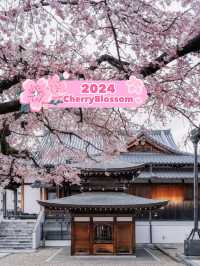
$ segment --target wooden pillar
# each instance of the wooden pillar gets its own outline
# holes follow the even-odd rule
[[[56,197],[59,198],[60,198],[60,189],[59,185],[56,185]]]
[[[150,244],[154,243],[152,241],[152,212],[150,208],[149,215],[149,232],[150,240]]]
[[[40,188],[40,200],[43,200],[43,197],[42,188]]]
[[[3,217],[6,218],[7,214],[7,199],[6,190],[3,190]]]
[[[135,237],[135,220],[133,215],[132,217],[132,221],[131,225],[132,223],[131,232],[132,236],[131,241],[131,252],[132,250],[131,254],[132,254],[135,252],[136,244],[135,240],[136,242]]]
[[[23,213],[24,211],[24,181],[21,186],[21,209]]]
[[[90,217],[89,228],[89,254],[92,255],[93,255],[93,219],[94,218]]]
[[[71,255],[74,255],[74,218],[71,214]]]
[[[116,255],[117,253],[117,219],[118,218],[114,217],[113,224],[113,254]]]
[[[14,215],[16,218],[17,214],[17,189],[15,189],[14,192]]]
[[[45,228],[46,214],[46,208],[44,211],[44,222],[42,224],[42,246],[45,247],[46,235]]]
[[[44,194],[44,200],[48,200],[48,193],[47,188],[43,188]]]

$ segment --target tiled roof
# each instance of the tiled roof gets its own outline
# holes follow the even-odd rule
[[[84,161],[85,162],[71,164],[71,166],[88,171],[111,171],[118,170],[116,171],[125,170],[134,170],[141,169],[143,166],[143,164],[136,164],[130,163],[124,160],[120,160],[119,158],[115,158],[111,160],[106,160],[98,162],[94,162],[88,161],[90,162]]]
[[[67,134],[59,134],[59,138],[53,134],[49,133],[44,137],[40,138],[40,147],[38,151],[34,155],[35,159],[39,165],[55,165],[68,163],[69,159],[69,154],[64,151],[70,148],[79,151],[87,151],[90,156],[95,156],[100,155],[103,143],[102,139],[99,136],[94,139],[87,138],[86,141],[90,141],[91,145],[87,146],[87,142],[85,142],[79,138],[73,135],[71,136]],[[133,165],[138,164],[193,164],[193,155],[179,151],[174,141],[170,130],[154,130],[152,131],[145,131],[149,138],[153,139],[153,141],[160,145],[167,147],[172,151],[172,149],[175,153],[171,154],[144,152],[127,152],[120,155],[119,160],[123,160]],[[60,146],[63,150],[62,153],[56,152],[56,151]],[[118,168],[118,163],[116,163],[111,166]],[[53,157],[48,155],[53,154]]]
[[[158,142],[159,143],[165,146],[169,147],[174,150],[179,151],[179,149],[176,144],[171,133],[171,130],[167,129],[169,130],[152,130],[148,133],[146,134],[149,134],[151,138]]]
[[[127,152],[120,155],[120,160],[124,160],[130,163],[139,164],[193,164],[194,160],[194,158],[192,154],[182,153],[184,154],[167,154],[148,152]],[[200,164],[200,156],[198,156],[198,160]]]
[[[88,152],[89,155],[97,155],[101,153],[102,143],[102,139],[97,137],[94,139],[86,138],[86,142],[85,142],[79,138],[73,135],[71,136],[68,134],[59,134],[59,137],[53,134],[49,133],[44,137],[40,138],[40,148],[36,153],[35,151],[34,157],[38,164],[46,165],[50,164],[51,165],[65,164],[70,158],[69,159],[69,154],[64,152],[60,153],[55,152],[57,151],[60,146],[63,150],[63,148],[70,149],[70,148],[78,151]],[[92,144],[87,146],[87,141],[91,143]],[[50,153],[55,155],[50,157],[49,155]]]
[[[194,177],[194,173],[192,171],[182,170],[172,171],[168,170],[162,171],[155,171],[153,170],[152,172],[148,171],[142,171],[138,178],[147,179],[181,179],[192,179]],[[199,172],[199,176],[200,178],[200,174]]]
[[[170,129],[166,129],[168,130],[142,130],[137,133],[136,132],[136,137],[133,138],[132,141],[136,140],[136,139],[141,137],[143,134],[147,140],[148,139],[158,145],[166,149],[175,153],[182,153],[179,149],[175,142]],[[129,143],[131,143],[131,140],[129,140]]]
[[[164,201],[149,199],[141,197],[131,195],[126,193],[116,192],[84,192],[86,193],[82,193],[58,199],[43,201],[39,201],[40,204],[44,206],[52,206],[73,208],[78,207],[78,208],[83,207],[110,207],[108,208],[116,207],[125,208],[129,207],[132,208],[153,207],[155,206],[160,207],[165,205],[169,202],[168,201]]]

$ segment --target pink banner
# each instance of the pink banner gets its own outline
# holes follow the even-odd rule
[[[39,111],[43,108],[50,108],[48,109],[57,108],[79,107],[90,108],[106,108],[117,107],[136,108],[144,104],[147,98],[147,91],[142,80],[138,79],[133,76],[128,80],[104,80],[100,81],[86,80],[60,80],[59,75],[54,75],[47,80],[42,78],[37,81],[27,80],[23,83],[23,91],[20,96],[20,102],[23,104],[30,104],[30,109],[35,112]]]

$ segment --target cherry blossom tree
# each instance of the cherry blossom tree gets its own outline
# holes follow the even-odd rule
[[[128,79],[132,75],[144,80],[148,89],[149,97],[148,101],[143,108],[146,112],[160,120],[165,120],[168,114],[179,113],[188,119],[192,125],[198,126],[199,108],[200,101],[199,78],[200,63],[199,59],[200,43],[200,6],[198,0],[187,1],[183,0],[134,0],[34,0],[14,1],[2,0],[0,6],[0,92],[1,96],[0,109],[1,149],[0,158],[4,166],[0,169],[0,173],[4,180],[11,178],[18,180],[24,176],[26,171],[37,179],[42,177],[48,181],[53,180],[60,183],[67,179],[73,183],[78,181],[78,173],[67,165],[58,165],[50,174],[43,165],[39,165],[33,154],[40,148],[41,143],[40,139],[47,134],[53,134],[59,143],[56,148],[58,153],[67,156],[72,160],[77,161],[92,155],[87,150],[92,147],[99,153],[104,152],[107,156],[112,156],[125,149],[125,145],[120,136],[128,133],[129,123],[137,110],[103,109],[69,109],[56,111],[43,109],[40,113],[22,112],[19,101],[19,96],[22,86],[22,82],[26,79],[37,79],[57,74],[69,73],[69,79]],[[84,152],[65,145],[60,136],[64,134],[70,137],[75,137],[83,142],[86,148]],[[91,140],[102,136],[102,143],[99,147]]]

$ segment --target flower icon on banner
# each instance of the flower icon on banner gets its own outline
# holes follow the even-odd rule
[[[30,110],[33,112],[37,112],[41,110],[43,104],[46,103],[50,102],[52,98],[52,94],[50,90],[48,88],[48,84],[46,79],[44,78],[42,78],[37,81],[32,80],[28,79],[27,80],[23,82],[22,86],[24,91],[21,93],[20,98],[20,103],[23,104],[30,104]]]
[[[69,79],[70,75],[66,70],[63,74],[63,78],[65,79]]]
[[[127,84],[129,94],[134,94],[139,95],[143,94],[145,90],[145,86],[143,81],[139,79],[138,79],[134,76],[130,76],[129,80],[127,81],[126,82],[126,86]]]
[[[65,92],[66,92],[65,88],[66,88],[65,84],[61,81],[58,75],[53,75],[53,76],[48,78],[48,86],[53,96],[52,98],[55,99],[59,98],[63,96],[64,96]]]

